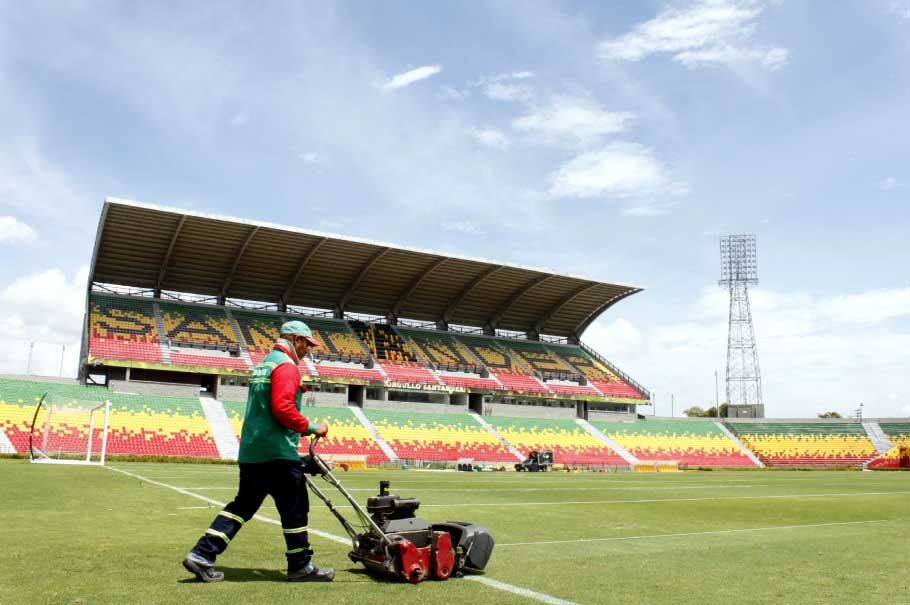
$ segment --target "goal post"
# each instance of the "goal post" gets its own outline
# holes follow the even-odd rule
[[[29,458],[32,463],[104,465],[105,460],[109,425],[110,401],[94,401],[70,399],[46,392],[36,407],[29,436]]]

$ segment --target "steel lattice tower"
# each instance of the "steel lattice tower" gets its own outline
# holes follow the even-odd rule
[[[718,285],[728,286],[730,296],[726,380],[726,395],[728,405],[762,405],[761,379],[747,286],[758,283],[755,235],[730,235],[721,237],[720,242],[721,264],[721,278]]]

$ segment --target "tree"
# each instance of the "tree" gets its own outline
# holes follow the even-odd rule
[[[706,414],[705,410],[698,406],[693,406],[683,411],[683,414],[688,417],[704,417]]]
[[[818,414],[818,418],[827,418],[838,419],[843,417],[838,413],[838,412],[832,411],[827,412]]]

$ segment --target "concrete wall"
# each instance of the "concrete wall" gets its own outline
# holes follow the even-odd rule
[[[346,393],[315,392],[317,393],[306,393],[303,397],[304,404],[306,405],[309,397],[314,396],[315,398],[315,405],[323,407],[347,407],[348,399]]]
[[[371,400],[367,400],[364,407],[368,409],[429,413],[440,413],[463,414],[469,413],[466,405],[454,405],[427,403]]]
[[[589,410],[588,415],[588,421],[607,422],[633,422],[637,420],[637,415],[633,413],[617,412],[610,412]]]
[[[72,385],[79,385],[78,381],[74,378],[62,377],[54,377],[31,375],[0,374],[0,379],[21,380],[49,383],[54,383]]]
[[[576,416],[576,410],[574,406],[566,408],[556,408],[537,406],[524,406],[504,404],[488,403],[484,405],[484,409],[492,409],[492,415],[497,416],[554,419],[574,419]]]
[[[132,381],[128,382],[115,380],[109,381],[109,387],[113,392],[126,393],[132,393],[146,395],[170,397],[191,398],[199,396],[200,388],[198,385],[183,385],[164,383],[137,381]]]
[[[347,404],[347,398],[346,393],[309,392],[303,395],[302,403],[305,406],[310,402],[310,398],[315,398],[315,405],[322,407],[345,407]],[[224,401],[246,401],[248,392],[247,387],[219,385],[219,398]]]

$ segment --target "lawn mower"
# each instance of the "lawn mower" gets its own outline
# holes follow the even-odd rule
[[[381,481],[378,496],[368,498],[366,511],[342,485],[329,466],[314,450],[320,437],[314,437],[309,444],[310,462],[307,467],[311,474],[321,476],[327,483],[336,488],[353,507],[357,518],[353,523],[346,518],[309,476],[305,476],[308,486],[317,497],[322,500],[348,533],[352,542],[352,550],[348,556],[354,562],[362,563],[367,570],[408,582],[415,583],[428,579],[445,580],[452,576],[459,577],[468,572],[478,572],[484,569],[492,552],[494,540],[485,528],[471,523],[456,521],[431,524],[414,514],[421,504],[417,498],[402,498],[389,492],[389,481]]]

